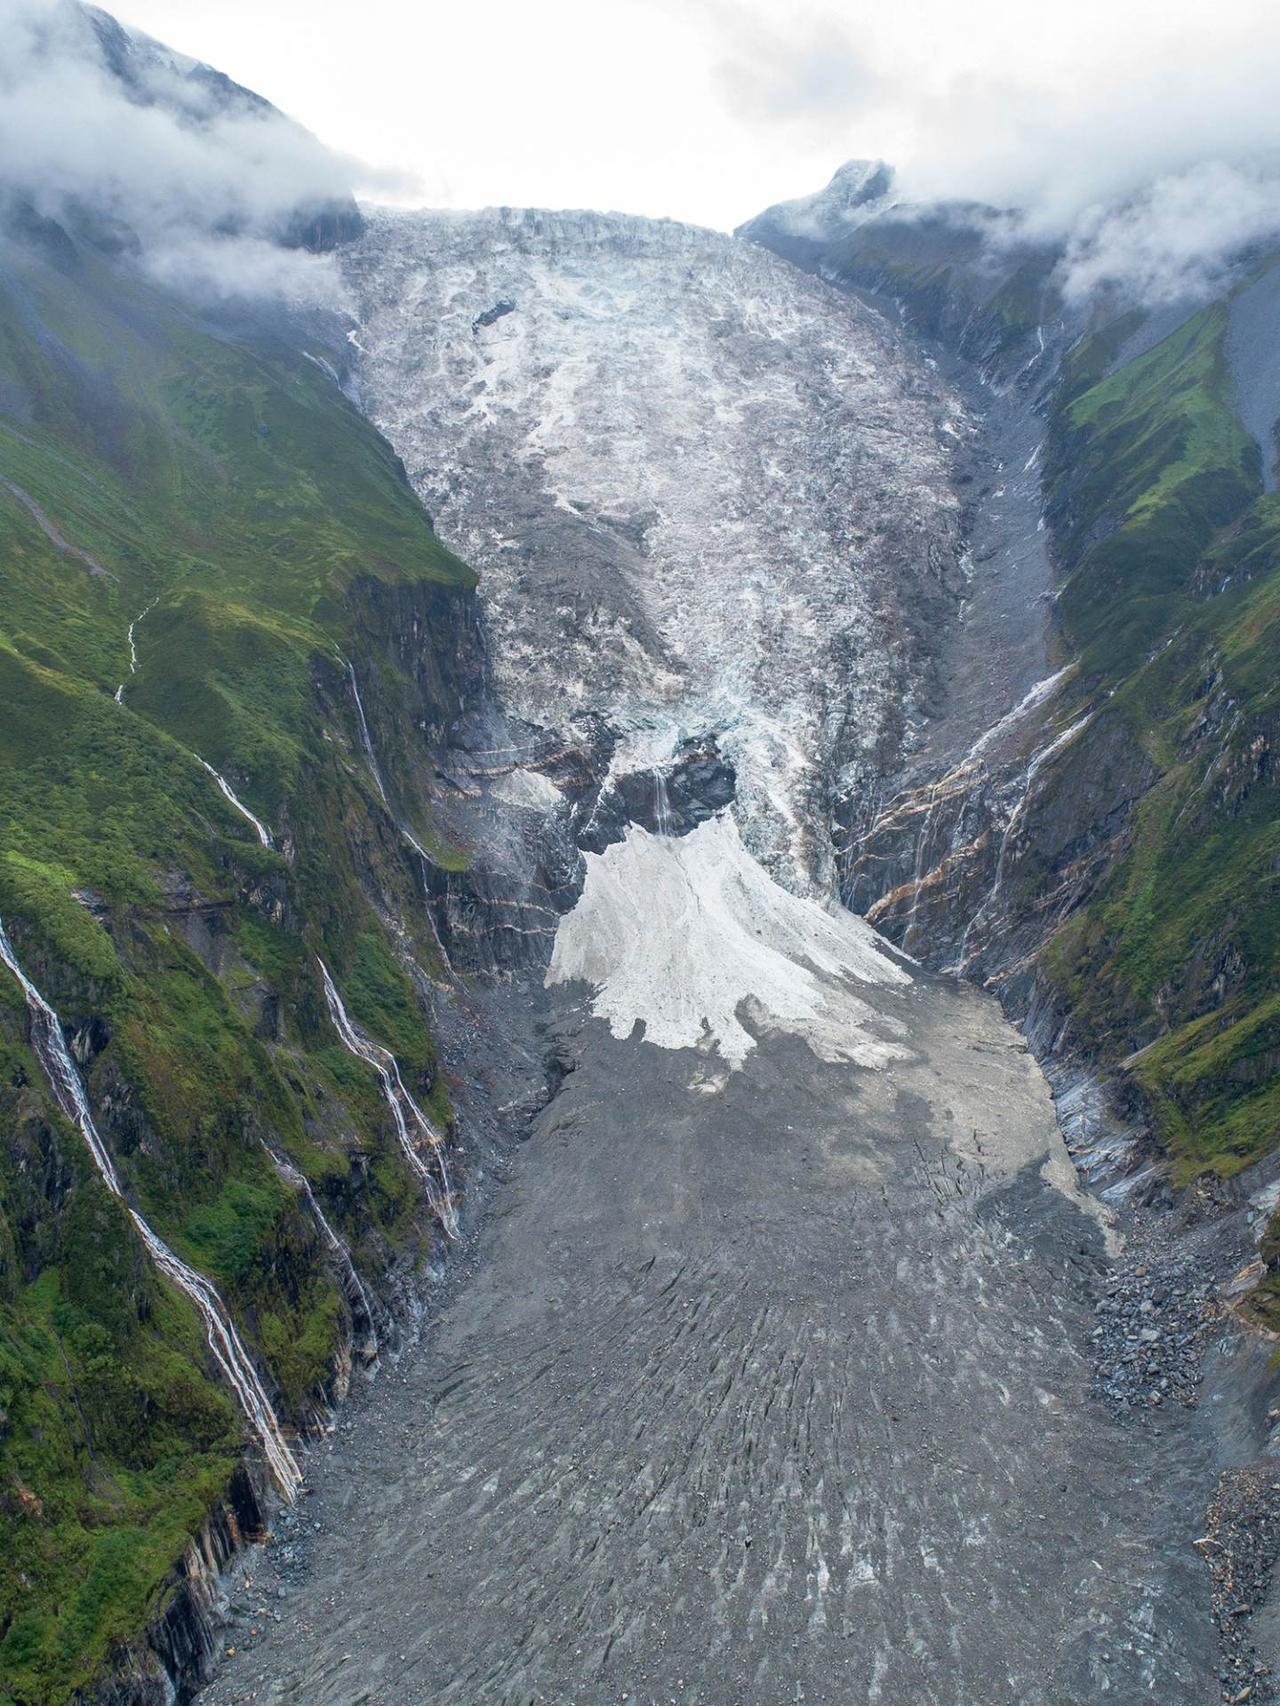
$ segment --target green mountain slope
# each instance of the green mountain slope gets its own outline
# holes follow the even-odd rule
[[[413,968],[432,964],[417,862],[382,802],[361,749],[346,660],[354,665],[401,820],[429,838],[429,740],[457,711],[459,642],[472,578],[437,542],[392,453],[317,364],[283,344],[217,328],[48,227],[37,245],[0,248],[0,914],[26,969],[70,1029],[97,1118],[134,1201],[176,1252],[215,1282],[273,1386],[282,1418],[300,1424],[320,1405],[352,1334],[348,1308],[315,1222],[264,1146],[300,1170],[370,1281],[426,1255],[429,1225],[371,1072],[341,1047],[327,1016],[315,956],[323,953],[356,1021],[397,1054],[407,1080],[443,1123],[449,1116]],[[177,1556],[229,1479],[242,1447],[241,1417],[214,1374],[191,1306],[156,1274],[121,1206],[97,1180],[81,1139],[59,1113],[28,1045],[26,1012],[16,982],[0,968],[0,1700],[30,1706],[68,1699],[156,1609]],[[214,765],[273,834],[267,849],[196,758]],[[137,673],[130,675],[129,623],[136,618]]]
[[[1082,660],[1086,684],[1109,695],[1101,721],[1120,721],[1150,761],[1152,775],[1106,883],[1054,942],[1046,965],[1067,996],[1077,1026],[1101,1059],[1120,1063],[1140,1090],[1154,1131],[1186,1178],[1204,1168],[1231,1174],[1256,1159],[1280,1139],[1280,1057],[1275,975],[1280,959],[1280,813],[1274,757],[1280,721],[1280,501],[1261,492],[1259,450],[1235,417],[1223,352],[1228,306],[1218,302],[1154,348],[1063,403],[1057,416],[1048,483],[1067,577],[1060,598],[1063,631]]]
[[[1054,663],[1077,666],[1043,713],[1024,722],[1024,739],[1003,776],[976,766],[944,814],[892,812],[863,873],[881,926],[915,924],[914,946],[989,982],[1020,1017],[1031,1014],[1042,1045],[1108,1077],[1124,1113],[1138,1115],[1179,1182],[1225,1180],[1280,1145],[1280,801],[1275,757],[1280,726],[1280,500],[1263,490],[1261,454],[1236,409],[1226,347],[1234,296],[1252,281],[1246,277],[1140,354],[1124,359],[1148,314],[1116,302],[1095,308],[1091,324],[1066,334],[1052,251],[988,249],[964,207],[927,214],[891,211],[821,245],[799,243],[773,209],[744,229],[745,234],[852,288],[894,297],[910,325],[974,363],[996,398],[1036,384],[1048,428],[1044,484],[1059,581],[1054,613]],[[1259,1308],[1280,1325],[1280,1226]],[[928,779],[907,778],[905,800],[925,799]],[[913,839],[922,816],[931,848],[923,864]],[[1054,351],[1072,338],[1052,383]]]

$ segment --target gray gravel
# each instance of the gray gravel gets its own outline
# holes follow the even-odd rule
[[[925,978],[898,1000],[914,1055],[887,1075],[818,1063],[797,1038],[766,1038],[720,1095],[700,1093],[697,1054],[660,1051],[567,1011],[549,1036],[564,1082],[541,1116],[422,1351],[383,1374],[313,1461],[312,1491],[251,1571],[227,1645],[236,1649],[205,1702],[367,1703],[864,1702],[890,1706],[1061,1706],[1092,1699],[1203,1704],[1220,1694],[1210,1575],[1191,1540],[1215,1483],[1189,1411],[1175,1403],[1161,1432],[1119,1418],[1096,1389],[1093,1359],[1105,1255],[1098,1222],[1043,1174],[1057,1136],[1040,1072],[988,997]]]
[[[1095,1379],[1105,1401],[1122,1412],[1139,1407],[1157,1409],[1172,1403],[1195,1404],[1202,1381],[1201,1359],[1207,1340],[1224,1315],[1210,1276],[1197,1266],[1188,1253],[1158,1259],[1130,1260],[1108,1276],[1104,1295],[1096,1305],[1097,1324],[1092,1333]]]

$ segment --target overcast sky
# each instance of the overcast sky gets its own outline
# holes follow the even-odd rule
[[[1273,0],[1080,0],[1066,7],[1005,0],[895,0],[830,6],[767,0],[486,0],[469,6],[399,0],[121,0],[121,17],[262,92],[340,150],[404,179],[372,181],[380,199],[463,208],[501,203],[617,209],[731,227],[772,201],[817,189],[844,158],[881,155],[899,164],[911,188],[1034,204],[1046,221],[1069,224],[1083,206],[1207,158],[1236,162],[1280,145],[1280,9]]]

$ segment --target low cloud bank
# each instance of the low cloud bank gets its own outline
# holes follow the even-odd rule
[[[140,264],[157,278],[200,298],[269,297],[310,305],[341,302],[341,285],[332,259],[297,246],[306,223],[348,199],[352,168],[270,105],[206,67],[122,29],[106,15],[66,0],[0,0],[0,187],[10,205],[26,203],[46,218],[90,220],[136,251]]]
[[[719,94],[743,124],[764,125],[844,157],[893,161],[896,193],[908,202],[965,201],[1017,213],[994,224],[996,233],[1061,246],[1063,291],[1075,299],[1108,284],[1150,304],[1182,297],[1210,285],[1243,249],[1280,234],[1280,17],[1270,0],[1219,0],[1211,12],[1195,0],[1080,0],[1070,13],[1052,17],[988,0],[945,9],[932,0],[902,0],[892,9],[857,16],[820,3],[782,8],[777,0],[748,0],[729,9],[721,0],[693,0],[717,54]]]
[[[1110,284],[1151,305],[1205,294],[1227,274],[1236,258],[1256,245],[1280,237],[1280,172],[1274,162],[1210,161],[1161,178],[1122,203],[1085,208],[1067,232],[1067,250],[1061,269],[1065,295],[1076,300]]]

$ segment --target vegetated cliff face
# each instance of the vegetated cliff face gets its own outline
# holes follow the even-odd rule
[[[739,228],[738,235],[832,281],[907,307],[912,328],[958,352],[965,360],[1008,376],[1044,348],[1043,332],[1056,330],[1067,316],[1054,272],[1061,254],[1053,244],[1029,242],[1011,228],[1009,215],[998,208],[968,203],[916,204],[901,196],[891,168],[881,161],[849,161],[820,192],[769,208]]]
[[[1273,256],[1246,259],[1218,298],[1152,314],[1103,305],[1069,325],[1053,290],[1052,255],[1020,255],[997,267],[954,209],[926,215],[881,204],[857,226],[838,208],[817,236],[803,237],[785,208],[760,216],[745,233],[855,289],[892,296],[911,323],[978,368],[991,424],[1033,408],[1044,434],[1029,465],[993,469],[985,504],[1038,470],[1057,574],[1041,684],[1017,710],[1013,694],[991,708],[1014,713],[978,739],[929,741],[887,786],[884,805],[853,831],[844,881],[852,902],[916,954],[996,987],[1067,1083],[1074,1069],[1109,1075],[1115,1107],[1147,1130],[1179,1181],[1242,1178],[1236,1193],[1264,1184],[1280,1124],[1274,971],[1280,946],[1280,829],[1275,766],[1280,513],[1270,487],[1279,399],[1266,353],[1276,334]],[[1257,1299],[1270,1312],[1269,1279]]]
[[[395,1053],[405,1085],[441,1130],[451,1119],[422,997],[441,961],[425,908],[426,864],[404,831],[449,862],[431,820],[432,753],[478,679],[471,575],[437,540],[391,451],[347,401],[321,364],[240,324],[220,330],[60,229],[0,246],[0,917],[26,973],[58,1012],[128,1201],[184,1261],[219,1289],[287,1430],[306,1427],[343,1390],[353,1364],[391,1336],[415,1272],[444,1241],[371,1069],[344,1048],[325,1002],[321,957],[362,1033]],[[200,1577],[259,1515],[257,1494],[240,1471],[244,1421],[218,1378],[190,1303],[158,1274],[122,1202],[105,1187],[34,1055],[19,984],[0,972],[0,1690],[21,1706],[65,1700],[113,1663],[133,1674],[134,1699],[164,1694],[154,1653],[125,1650],[172,1593],[174,1564],[188,1551],[185,1587],[156,1637],[178,1668],[201,1669]]]
[[[749,847],[787,884],[829,892],[833,876],[829,822],[878,775],[933,692],[932,656],[961,590],[952,463],[968,429],[958,399],[920,362],[908,359],[883,318],[744,243],[670,222],[594,214],[501,210],[478,214],[375,215],[344,265],[358,301],[355,378],[362,404],[396,447],[445,538],[479,569],[497,690],[509,713],[583,754],[595,781],[575,828],[614,804],[631,779],[669,771],[682,752],[715,749],[736,774],[736,812]]]

